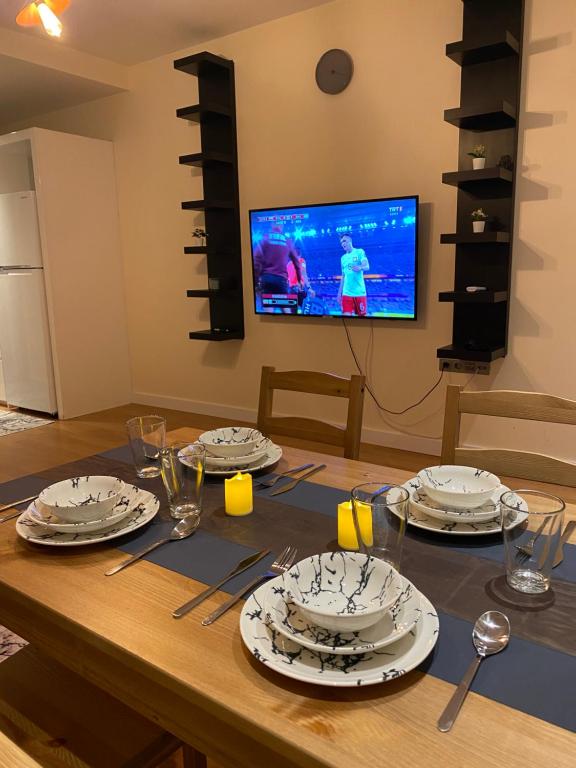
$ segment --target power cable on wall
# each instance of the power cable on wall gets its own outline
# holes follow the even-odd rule
[[[380,402],[373,390],[370,380],[370,367],[372,356],[374,330],[372,321],[371,320],[370,334],[366,350],[365,359],[365,370],[363,370],[353,345],[349,329],[343,317],[342,323],[346,333],[347,341],[357,369],[360,374],[366,377],[366,389],[380,412],[396,416],[400,416],[416,408],[424,402],[438,387],[441,383],[444,377],[445,371],[441,371],[439,377],[429,390],[416,402],[399,411],[395,411],[384,407]],[[472,374],[463,387],[467,387],[476,374]],[[436,438],[432,437],[429,439],[439,439],[441,435]],[[422,437],[431,437],[427,436],[422,435]]]
[[[341,319],[346,333],[348,344],[358,370],[360,374],[366,376],[366,388],[377,407],[382,411],[391,415],[402,415],[417,407],[427,399],[435,390],[440,384],[444,376],[445,371],[441,370],[440,375],[434,385],[415,403],[400,411],[396,411],[385,408],[379,401],[368,381],[368,375],[363,371],[353,346],[349,330],[344,318]],[[370,340],[368,345],[372,346]],[[366,371],[368,370],[368,366],[366,366]]]

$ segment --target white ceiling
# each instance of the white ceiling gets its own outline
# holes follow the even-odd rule
[[[110,95],[119,91],[117,88],[35,64],[0,55],[0,125],[10,125],[16,121],[25,120],[43,113]]]
[[[332,0],[71,0],[70,5],[63,14],[64,32],[61,41],[54,41],[55,45],[63,45],[123,64],[131,65],[226,35],[274,19],[326,3]],[[0,0],[0,26],[30,35],[44,35],[38,28],[21,28],[16,26],[15,18],[20,9],[26,4],[25,0]]]

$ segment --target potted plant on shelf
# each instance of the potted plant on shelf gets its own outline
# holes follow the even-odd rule
[[[200,241],[199,244],[202,247],[206,245],[206,240],[207,234],[204,229],[200,227],[196,227],[191,234],[193,238]]]
[[[473,230],[474,233],[480,233],[484,232],[486,220],[488,218],[486,214],[481,207],[471,212]]]
[[[474,171],[475,170],[483,169],[485,167],[486,159],[486,150],[484,145],[479,144],[473,147],[471,151],[466,153],[473,158],[472,163]]]

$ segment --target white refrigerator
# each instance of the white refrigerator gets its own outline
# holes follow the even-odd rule
[[[35,192],[26,191],[16,193],[0,194],[0,351],[7,403],[21,408],[53,414],[57,414],[57,406],[45,290],[44,277]]]

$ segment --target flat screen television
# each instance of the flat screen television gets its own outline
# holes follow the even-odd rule
[[[379,318],[409,320],[416,319],[417,309],[418,195],[383,199],[254,210],[250,210],[250,225],[255,307],[256,314],[276,314],[302,316]]]

